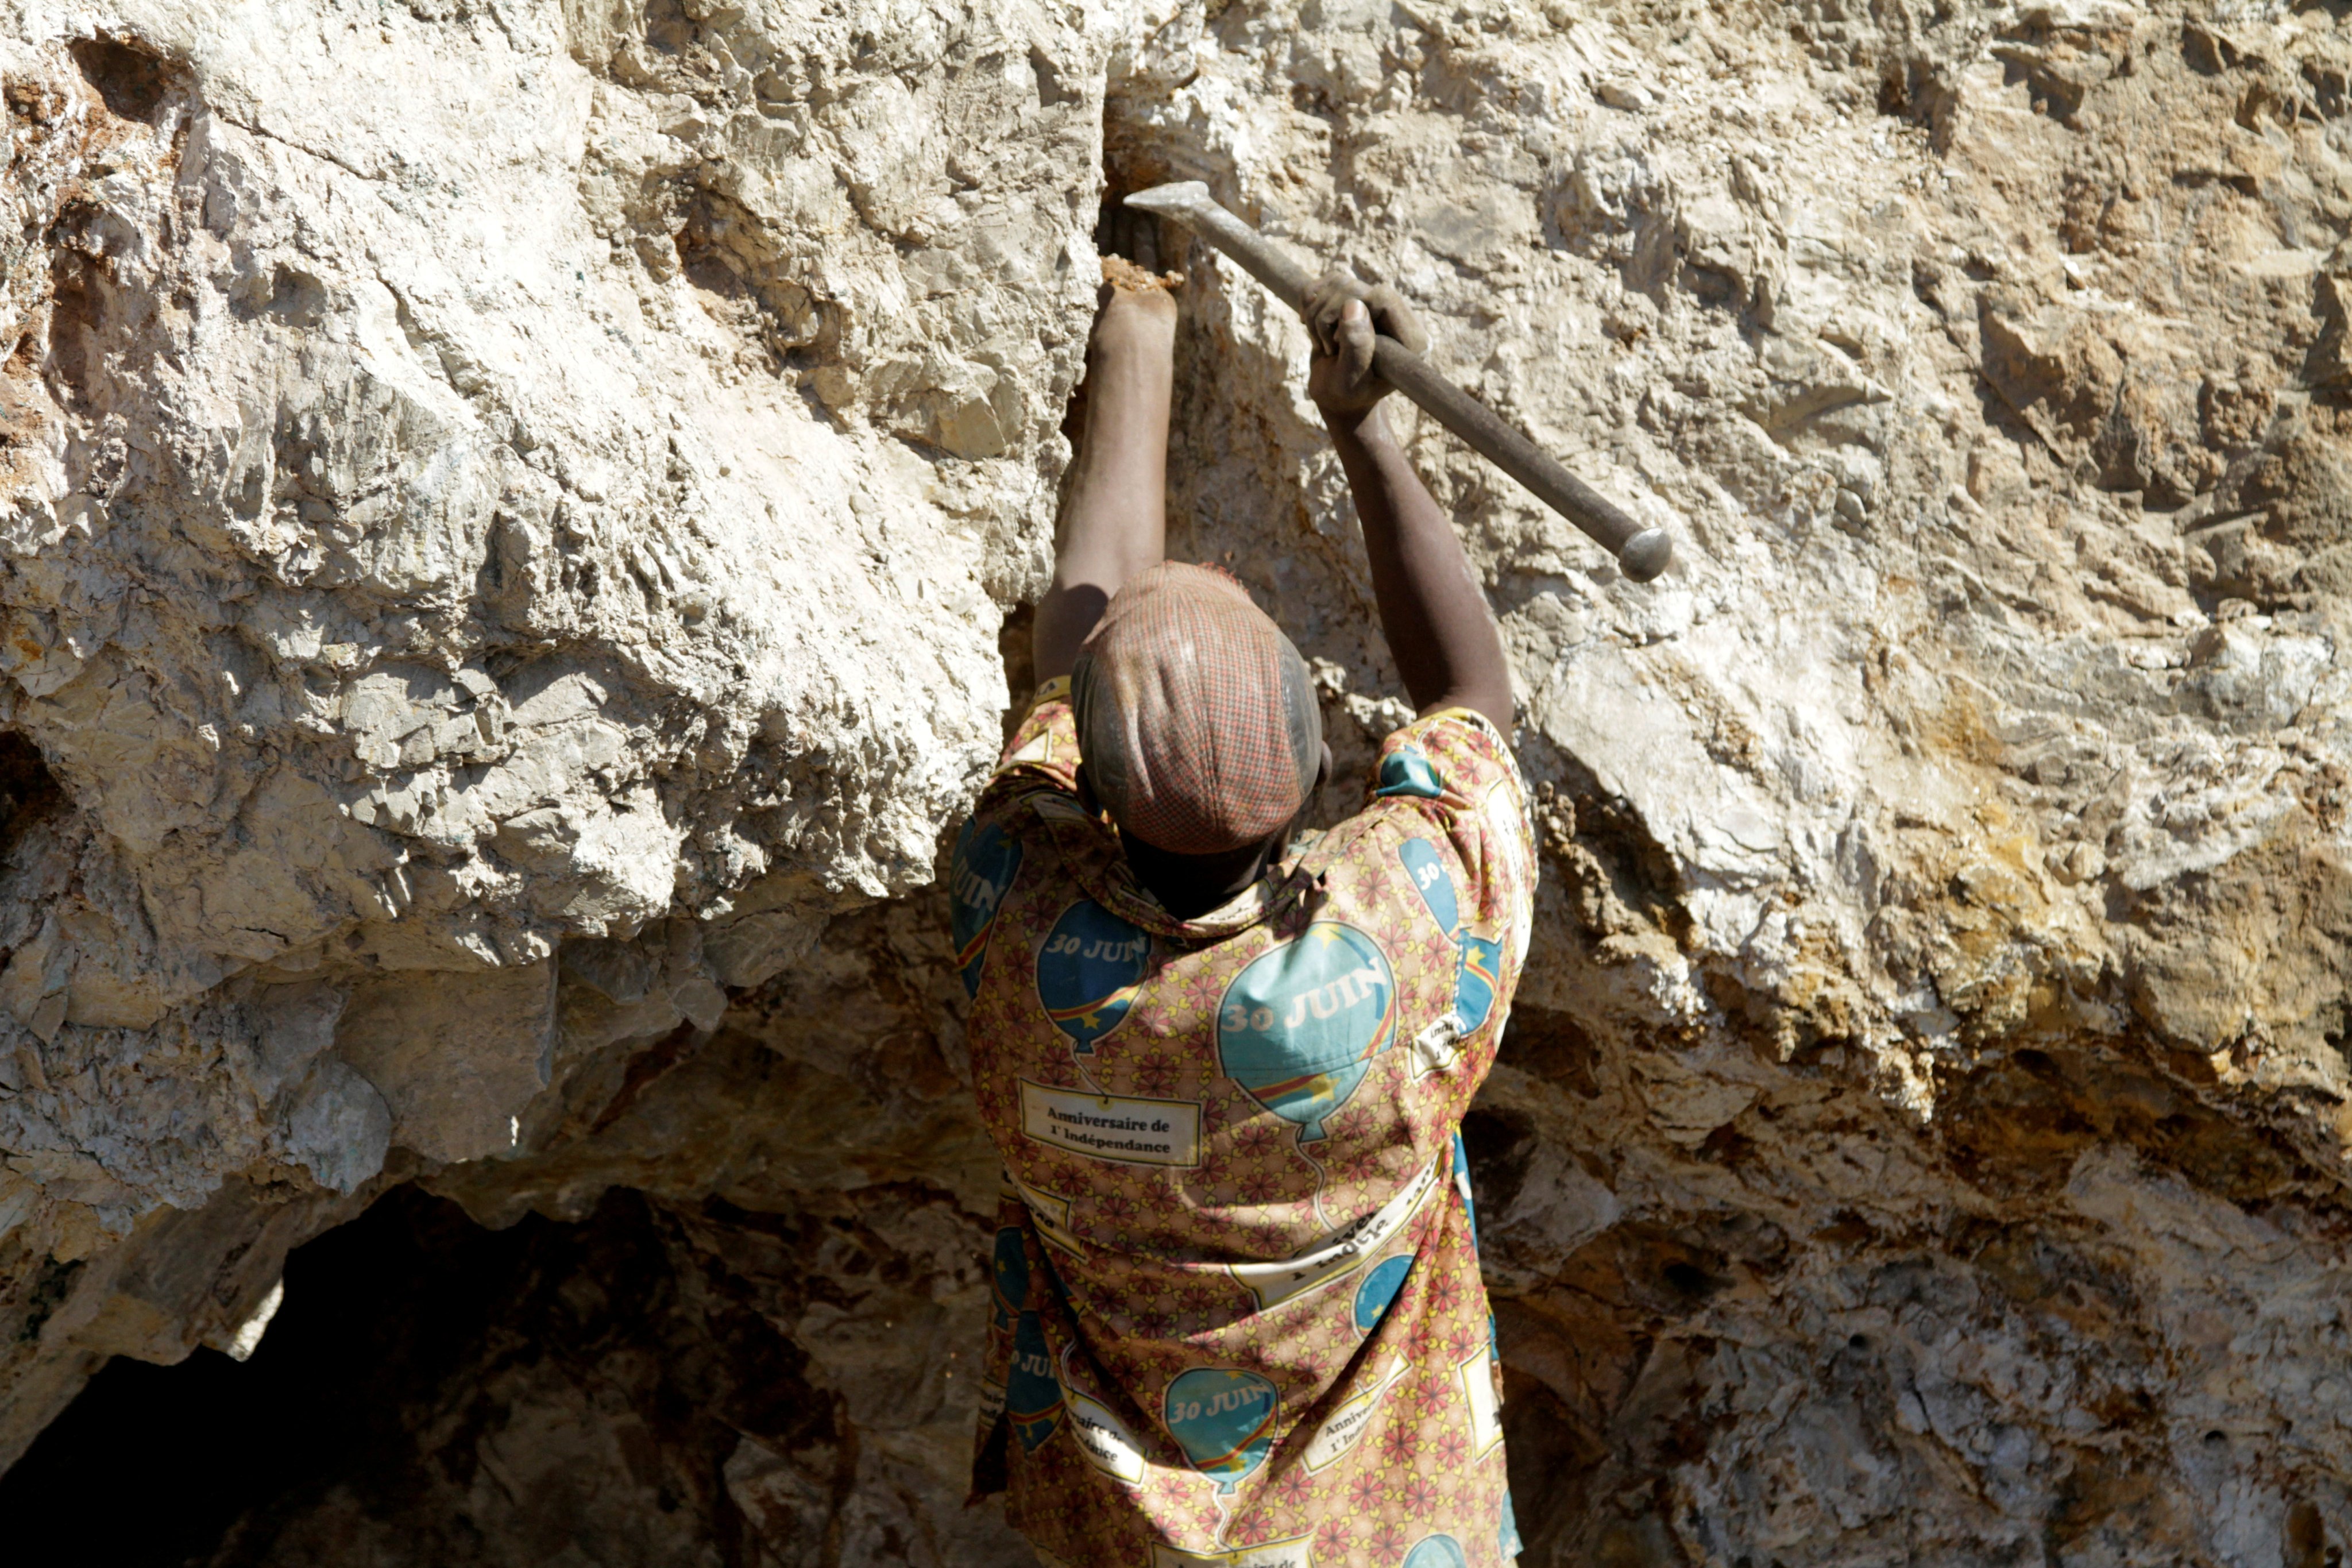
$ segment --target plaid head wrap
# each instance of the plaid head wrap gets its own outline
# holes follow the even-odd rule
[[[1313,788],[1320,766],[1321,717],[1305,662],[1293,644],[1232,577],[1213,569],[1163,562],[1123,584],[1077,656],[1071,694],[1080,755],[1095,795],[1126,833],[1168,852],[1202,855],[1227,852],[1262,840],[1291,821]]]

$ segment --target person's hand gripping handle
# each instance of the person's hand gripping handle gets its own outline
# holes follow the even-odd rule
[[[1509,664],[1479,582],[1448,520],[1424,487],[1381,415],[1378,405],[1392,389],[1378,372],[1379,346],[1425,342],[1411,312],[1392,291],[1367,289],[1349,279],[1332,275],[1307,286],[1301,306],[1317,349],[1309,366],[1308,389],[1324,417],[1355,501],[1381,624],[1400,674],[1419,712],[1460,707],[1480,711],[1507,734],[1514,715]]]
[[[1328,417],[1348,418],[1370,409],[1393,388],[1378,370],[1380,342],[1384,338],[1417,355],[1427,347],[1427,335],[1396,290],[1386,287],[1366,288],[1343,274],[1332,273],[1310,283],[1299,308],[1317,349],[1309,372],[1309,395]]]

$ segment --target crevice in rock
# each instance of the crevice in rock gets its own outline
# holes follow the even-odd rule
[[[101,36],[75,41],[68,47],[79,69],[114,115],[123,120],[145,123],[152,122],[168,92],[184,79],[185,70],[141,40],[132,37]]]
[[[0,731],[0,861],[5,858],[28,829],[67,809],[68,801],[36,743],[21,731]]]

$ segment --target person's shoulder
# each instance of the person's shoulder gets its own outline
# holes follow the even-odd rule
[[[1339,831],[1353,854],[1380,853],[1370,846],[1392,843],[1402,854],[1406,841],[1416,837],[1454,844],[1455,851],[1484,862],[1486,856],[1469,847],[1475,841],[1493,845],[1514,865],[1531,865],[1534,843],[1526,787],[1507,737],[1489,719],[1473,710],[1454,708],[1422,715],[1391,733],[1381,744],[1365,805]]]
[[[1372,793],[1374,801],[1426,801],[1467,807],[1483,798],[1497,782],[1517,782],[1517,767],[1507,738],[1488,718],[1468,708],[1448,708],[1423,715],[1391,733],[1383,742],[1376,766]]]
[[[1042,798],[1066,797],[1069,813],[1084,816],[1076,797],[1076,775],[1079,759],[1075,718],[1068,700],[1069,678],[1061,676],[1042,684],[1032,698],[1026,713],[1013,733],[982,794],[975,814],[997,815],[1018,801],[1032,807],[1025,815],[1058,815],[1050,805],[1042,814],[1034,810]]]
[[[1407,912],[1423,906],[1441,928],[1488,943],[1506,941],[1514,963],[1524,953],[1536,879],[1536,847],[1525,786],[1505,734],[1486,718],[1468,709],[1447,709],[1423,715],[1389,735],[1381,747],[1366,806],[1334,832],[1324,867],[1338,874],[1353,868],[1365,886],[1394,889],[1399,868],[1418,900],[1381,892]]]

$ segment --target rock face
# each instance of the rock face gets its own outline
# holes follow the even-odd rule
[[[562,1518],[599,1562],[1023,1563],[1022,1547],[961,1496],[990,1150],[971,1112],[932,869],[1024,682],[999,626],[1041,586],[1105,193],[1194,176],[1267,232],[1399,287],[1427,311],[1441,368],[1680,540],[1677,570],[1644,587],[1424,421],[1413,451],[1468,541],[1517,662],[1521,759],[1543,805],[1547,875],[1528,981],[1473,1140],[1530,1563],[2173,1562],[2318,1565],[2352,1536],[2347,1210],[2352,517],[2352,22],[2329,5],[1224,5],[411,4],[9,13],[5,414],[0,1079],[3,1455],[17,1453],[105,1359],[237,1344],[294,1246],[413,1181],[488,1223],[577,1227],[516,1267],[518,1303],[625,1243],[644,1291],[571,1299],[549,1342],[636,1347],[490,1377],[496,1346],[371,1385],[428,1413],[467,1386],[503,1391],[370,1462],[434,1470],[436,1487],[255,1496],[218,1561],[455,1561],[404,1520],[464,1514],[483,1561],[529,1561]],[[1187,258],[1171,549],[1241,574],[1314,661],[1342,775],[1320,807],[1337,816],[1398,706],[1342,482],[1303,396],[1303,330],[1197,247]],[[691,1471],[691,1529],[631,1534],[625,1501]],[[683,1398],[725,1411],[719,1428],[655,1419]]]
[[[1061,416],[1087,331],[1098,103],[1055,82],[1101,79],[1103,44],[1041,10],[803,17],[499,6],[297,11],[248,25],[164,5],[71,21],[27,7],[7,17],[11,233],[4,716],[42,790],[13,817],[5,887],[0,1205],[25,1258],[89,1267],[39,1333],[9,1451],[94,1356],[177,1353],[227,1332],[268,1287],[275,1258],[184,1300],[109,1279],[172,1212],[238,1203],[220,1246],[289,1204],[320,1224],[402,1149],[433,1163],[525,1147],[555,1087],[615,1044],[719,1023],[726,993],[772,974],[835,909],[925,884],[938,832],[992,757],[1006,695],[994,644],[1003,605],[1034,592],[1048,547]]]

